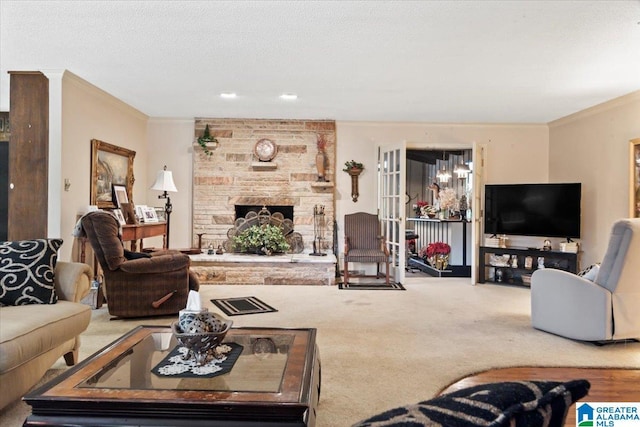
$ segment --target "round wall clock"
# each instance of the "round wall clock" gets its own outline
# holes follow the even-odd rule
[[[273,141],[269,139],[263,138],[256,142],[254,148],[254,152],[260,161],[267,162],[272,160],[276,156],[277,152],[277,146]]]

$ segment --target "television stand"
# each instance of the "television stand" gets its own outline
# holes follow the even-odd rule
[[[507,284],[528,285],[532,273],[539,268],[553,268],[567,271],[576,274],[578,266],[578,254],[573,252],[545,251],[540,249],[522,248],[502,248],[481,246],[479,252],[479,266],[478,283],[496,283]]]

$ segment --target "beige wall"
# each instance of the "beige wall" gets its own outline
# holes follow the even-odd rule
[[[141,191],[146,191],[146,202],[140,202],[152,206],[165,206],[166,200],[157,198],[160,192],[147,189],[155,183],[156,174],[166,165],[168,170],[172,171],[173,178],[178,192],[169,194],[173,208],[170,220],[170,247],[175,248],[191,248],[192,192],[192,165],[194,134],[194,119],[151,119],[148,123],[148,141],[147,145],[148,159],[148,167],[146,172],[148,187]],[[162,243],[160,238],[149,239],[149,246],[159,247]]]
[[[600,260],[605,250],[611,224],[617,218],[626,216],[628,207],[628,140],[640,136],[640,93],[637,92],[547,124],[516,125],[337,122],[336,185],[336,216],[341,231],[341,219],[345,214],[360,211],[376,212],[375,180],[376,145],[405,141],[410,148],[449,147],[471,147],[473,142],[486,145],[486,183],[579,181],[583,183],[582,265]],[[96,138],[137,151],[135,169],[134,202],[161,207],[165,201],[157,199],[158,192],[149,190],[156,173],[165,163],[172,172],[179,192],[172,195],[173,208],[170,244],[174,247],[191,246],[191,225],[193,120],[151,119],[68,72],[63,79],[63,141],[62,180],[69,178],[72,184],[69,192],[62,192],[62,236],[68,242],[76,213],[89,204],[90,138]],[[350,177],[341,170],[344,162],[351,159],[364,163],[366,168],[360,178],[360,198],[356,204],[350,200]],[[63,245],[62,260],[69,257],[71,245]]]
[[[638,91],[549,123],[549,181],[554,182],[568,182],[573,181],[582,183],[582,249],[581,264],[585,266],[601,260],[606,250],[612,223],[620,218],[628,217],[629,203],[629,140],[640,137],[640,91]]]
[[[474,142],[487,145],[487,155],[485,177],[487,183],[536,182],[546,182],[548,173],[548,129],[545,124],[523,125],[392,123],[337,122],[337,152],[336,207],[339,235],[339,248],[342,249],[343,236],[342,232],[344,215],[360,211],[376,213],[376,146],[406,141],[407,147],[414,148],[472,148]],[[365,164],[365,169],[360,176],[359,187],[360,196],[357,203],[352,202],[350,195],[350,178],[347,173],[341,171],[344,162],[353,159]]]
[[[60,183],[68,179],[71,185],[68,191],[61,191],[60,218],[61,236],[65,242],[61,249],[60,260],[72,260],[73,238],[71,234],[78,214],[85,211],[90,202],[90,185],[91,139],[97,139],[135,151],[133,200],[138,203],[141,199],[146,201],[148,184],[147,165],[148,150],[147,145],[147,116],[75,75],[67,71],[62,75],[61,96],[62,112],[61,116],[62,154]]]

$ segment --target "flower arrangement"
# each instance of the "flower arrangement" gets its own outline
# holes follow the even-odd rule
[[[429,243],[427,247],[422,249],[427,257],[430,257],[436,255],[447,255],[451,253],[451,248],[449,244],[442,242],[432,242],[434,243]]]
[[[327,143],[325,137],[325,135],[321,134],[317,134],[317,139],[316,144],[317,142],[317,148],[319,152],[324,152]]]
[[[412,206],[416,215],[422,215],[422,208],[428,206],[428,202],[424,201],[418,201]]]
[[[439,196],[440,208],[442,209],[455,210],[458,206],[458,202],[457,195],[454,189],[450,188],[447,188],[439,192]]]
[[[246,252],[270,255],[279,252],[284,252],[290,249],[290,245],[286,241],[285,237],[282,231],[279,227],[269,224],[254,225],[243,231],[238,235],[233,237],[234,248],[242,252]]]
[[[429,245],[422,248],[419,253],[419,256],[425,260],[429,264],[433,267],[440,270],[446,269],[449,260],[449,256],[451,251],[451,247],[447,243],[441,242],[435,242],[427,244]]]

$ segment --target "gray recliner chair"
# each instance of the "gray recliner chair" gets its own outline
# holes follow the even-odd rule
[[[628,339],[640,339],[640,258],[640,218],[619,220],[613,226],[607,250],[597,275],[593,282],[571,273],[554,269],[541,269],[534,272],[531,281],[531,321],[534,328],[569,338],[584,341],[604,341]]]

